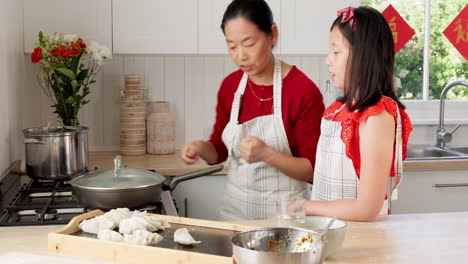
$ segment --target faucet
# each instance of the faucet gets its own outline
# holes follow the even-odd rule
[[[436,146],[442,148],[444,148],[448,142],[449,143],[452,139],[452,134],[460,127],[459,123],[452,132],[447,132],[444,127],[444,112],[446,95],[448,91],[452,88],[456,86],[461,85],[468,87],[468,82],[460,80],[455,81],[451,82],[442,90],[440,98],[440,107],[439,126],[436,133],[437,141]]]

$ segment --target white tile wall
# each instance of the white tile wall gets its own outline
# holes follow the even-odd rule
[[[119,143],[119,91],[124,87],[124,74],[140,74],[143,81],[143,86],[148,89],[148,96],[150,101],[166,100],[170,102],[172,112],[176,119],[176,142],[179,147],[185,142],[197,139],[207,139],[211,133],[213,123],[215,119],[215,110],[218,89],[224,77],[236,69],[228,56],[224,55],[169,55],[163,56],[156,55],[150,56],[137,55],[116,56],[108,61],[98,75],[96,84],[93,88],[90,96],[91,102],[83,108],[79,116],[81,124],[90,127],[89,138],[90,150],[111,150],[118,149]],[[53,116],[50,104],[33,77],[39,70],[37,66],[30,63],[29,54],[25,55],[27,85],[24,87],[25,99],[31,107],[25,114],[23,125],[26,127],[45,125]],[[281,58],[289,63],[294,64],[311,77],[319,87],[325,89],[325,82],[328,75],[324,62],[324,56],[289,56]],[[329,104],[335,96],[334,92],[327,93],[323,90],[325,96]]]
[[[21,122],[21,113],[24,107],[22,99],[21,89],[24,85],[23,78],[24,69],[23,54],[23,15],[23,2],[15,0],[1,0],[0,3],[0,173],[4,172],[14,160],[19,158],[21,150],[17,147],[23,145],[20,144]]]
[[[143,86],[148,89],[149,99],[153,101],[166,100],[170,102],[172,112],[176,118],[176,141],[178,148],[185,142],[197,139],[207,139],[210,135],[215,117],[215,109],[218,89],[224,77],[236,69],[227,55],[119,55],[107,61],[104,67],[98,75],[97,82],[91,93],[91,103],[85,106],[79,116],[82,124],[90,127],[89,140],[90,150],[117,150],[119,146],[119,91],[124,88],[124,74],[140,74],[143,81]],[[23,99],[29,106],[23,116],[23,127],[38,126],[46,124],[53,116],[47,100],[33,78],[38,69],[36,65],[31,65],[28,53],[25,57],[26,67],[26,82]],[[326,105],[330,104],[338,96],[338,91],[331,85],[330,90],[326,92],[326,81],[329,76],[325,63],[325,56],[283,56],[282,60],[295,65],[310,77],[321,89]],[[413,144],[430,144],[434,142],[436,126],[415,125],[415,130],[410,139]],[[467,126],[461,128],[454,136],[454,144],[468,144]]]

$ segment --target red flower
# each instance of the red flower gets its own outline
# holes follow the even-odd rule
[[[40,47],[36,47],[33,52],[31,56],[31,59],[32,63],[36,63],[35,64],[39,62],[42,58],[42,48]]]
[[[86,45],[80,37],[76,42],[76,44],[77,44],[82,48],[86,48],[87,46]]]

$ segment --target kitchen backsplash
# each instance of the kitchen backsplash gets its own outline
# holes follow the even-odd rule
[[[28,107],[22,104],[20,93],[21,88],[24,87],[24,74],[23,49],[23,23],[22,16],[17,14],[22,14],[23,6],[22,1],[0,1],[0,176],[9,167],[13,160],[20,158],[24,147],[21,140],[20,132],[22,127],[20,120],[23,109]]]
[[[172,112],[176,118],[176,144],[179,148],[184,142],[197,139],[206,139],[210,135],[215,117],[215,109],[218,89],[224,77],[237,69],[227,55],[220,55],[179,55],[157,56],[151,55],[143,56],[139,55],[129,56],[115,55],[112,59],[108,60],[98,76],[97,81],[91,92],[91,102],[83,108],[80,118],[81,124],[90,127],[89,138],[90,150],[114,150],[119,148],[119,106],[120,90],[124,88],[124,74],[140,74],[142,79],[142,87],[147,88],[148,101],[169,101]],[[38,67],[30,62],[28,53],[25,57],[27,84],[24,89],[23,99],[28,108],[27,113],[23,118],[23,126],[43,126],[54,117],[48,98],[44,96],[34,77],[38,71]],[[309,76],[321,89],[325,99],[328,104],[332,102],[336,96],[333,85],[326,92],[326,81],[329,75],[325,63],[325,56],[289,56],[281,58],[288,62],[295,65]]]
[[[176,146],[179,147],[185,142],[197,139],[207,139],[210,135],[215,117],[215,111],[217,92],[224,77],[236,69],[228,56],[220,55],[127,55],[116,55],[108,61],[98,75],[96,84],[92,89],[90,98],[91,102],[83,108],[80,118],[81,124],[90,127],[89,138],[89,150],[117,150],[119,146],[119,116],[120,90],[124,88],[124,74],[140,74],[142,79],[142,87],[147,88],[148,101],[158,101],[165,100],[170,102],[172,112],[176,118]],[[22,92],[22,100],[28,107],[22,118],[22,127],[43,126],[54,117],[50,108],[48,98],[44,96],[34,77],[38,70],[37,65],[31,64],[28,53],[25,57],[26,75],[26,84]],[[326,83],[329,76],[325,63],[325,56],[312,56],[282,56],[283,60],[298,67],[312,79],[321,89],[326,105],[330,104],[338,94],[332,83],[327,92]],[[410,139],[411,144],[432,144],[435,140],[436,125],[415,125],[414,131]],[[453,144],[468,144],[468,126],[462,126],[454,136]]]

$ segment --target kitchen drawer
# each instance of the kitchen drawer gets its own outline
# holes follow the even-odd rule
[[[404,178],[398,192],[399,199],[391,202],[391,214],[418,213],[454,212],[468,211],[468,170],[435,170],[433,171],[411,171],[405,172]]]

